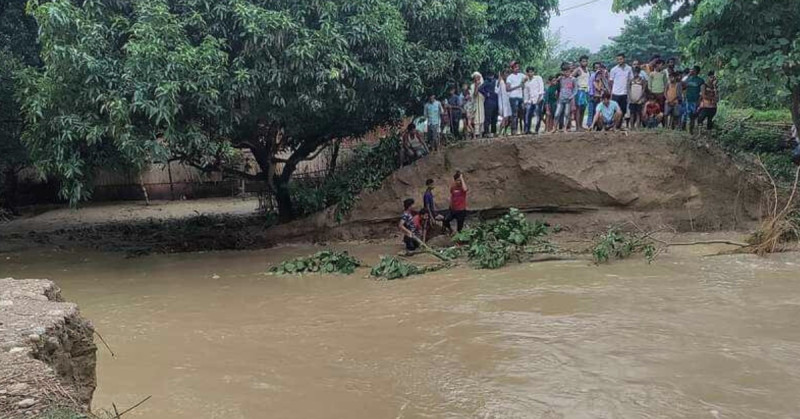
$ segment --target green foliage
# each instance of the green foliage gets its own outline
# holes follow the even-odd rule
[[[391,280],[403,278],[415,275],[420,275],[441,270],[450,267],[450,264],[443,264],[431,265],[422,267],[414,265],[391,256],[382,256],[378,265],[374,266],[371,270],[371,276],[384,279]]]
[[[629,257],[634,254],[642,253],[649,264],[657,257],[657,250],[652,240],[645,236],[641,235],[636,235],[623,233],[617,228],[610,228],[607,233],[601,236],[592,251],[593,256],[596,263],[605,263],[612,259],[624,259]]]
[[[625,53],[629,64],[634,58],[643,61],[649,61],[653,55],[658,54],[665,60],[671,57],[681,57],[682,53],[676,34],[679,25],[667,20],[665,15],[660,8],[654,7],[643,17],[634,15],[626,19],[620,35],[611,38],[611,43],[603,46],[593,58],[607,64],[614,63],[615,57],[620,52]]]
[[[361,267],[361,262],[351,256],[346,252],[340,252],[327,250],[318,252],[309,257],[301,257],[293,259],[289,261],[285,261],[276,266],[272,267],[270,271],[276,274],[282,275],[287,274],[317,273],[327,274],[334,273],[351,274],[355,272],[356,268]]]
[[[790,155],[786,150],[786,137],[791,121],[791,116],[786,110],[758,111],[751,109],[735,109],[725,105],[719,107],[719,113],[716,122],[717,129],[712,133],[712,138],[727,151],[734,153],[749,153],[758,154],[765,166],[776,180],[790,183],[794,178],[794,167]]]
[[[356,137],[403,116],[405,109],[417,109],[422,93],[446,79],[461,79],[480,66],[497,68],[511,59],[530,59],[535,56],[551,12],[557,7],[557,0],[412,0],[328,0],[232,0],[215,2],[203,0],[141,0],[133,2],[107,1],[33,0],[28,8],[37,21],[44,69],[22,74],[23,90],[18,92],[27,126],[24,138],[40,171],[61,179],[61,195],[74,204],[91,196],[91,177],[97,167],[138,168],[176,158],[208,171],[234,172],[235,149],[250,149],[259,165],[259,173],[250,178],[270,182],[283,217],[294,217],[288,184],[297,165],[323,146],[338,139]],[[316,206],[321,200],[313,197],[303,204]],[[283,163],[281,172],[272,177],[278,162]],[[277,153],[290,156],[279,161]]]
[[[350,212],[362,191],[369,191],[378,189],[385,178],[398,168],[398,158],[400,143],[399,133],[382,138],[376,145],[362,144],[355,148],[353,155],[345,164],[339,166],[333,176],[328,176],[318,188],[299,184],[292,187],[292,195],[299,215],[306,215],[314,213],[331,206],[337,205],[335,214],[337,221],[341,221],[344,216]]]
[[[671,13],[670,19],[674,22],[684,18],[685,23],[679,32],[679,40],[686,45],[691,58],[712,68],[719,69],[721,78],[731,86],[744,87],[743,98],[737,98],[737,104],[761,104],[778,103],[786,106],[784,93],[771,87],[785,85],[792,97],[793,121],[796,126],[800,125],[800,10],[796,0],[754,0],[750,1],[732,0],[659,0],[659,4]],[[654,0],[615,0],[614,9],[630,11],[657,2]],[[750,89],[749,86],[766,86],[766,90]]]
[[[39,168],[62,179],[62,195],[74,203],[90,194],[88,182],[95,167],[108,165],[112,159],[138,167],[175,157],[210,170],[224,168],[236,148],[248,148],[256,155],[262,174],[272,171],[277,151],[287,151],[291,154],[278,181],[286,183],[299,162],[333,139],[360,135],[402,115],[402,105],[423,91],[422,76],[410,51],[421,48],[406,39],[406,23],[393,0],[347,1],[289,1],[235,0],[219,2],[196,0],[145,0],[134,2],[76,2],[59,0],[31,4],[31,11],[39,24],[44,71],[26,73],[22,97],[28,128],[25,137]]]
[[[390,256],[382,256],[378,265],[374,266],[371,270],[371,275],[375,277],[380,277],[389,280],[404,278],[413,275],[417,275],[425,273],[425,269]]]
[[[37,29],[34,20],[25,14],[25,6],[26,0],[4,0],[0,5],[0,203],[13,205],[13,197],[7,196],[4,187],[7,182],[14,182],[14,179],[6,179],[6,175],[16,177],[16,172],[29,162],[28,153],[21,140],[22,126],[22,119],[19,105],[15,99],[16,94],[15,77],[16,73],[30,66],[35,66],[39,64],[36,40]]]
[[[477,267],[484,269],[496,269],[502,267],[512,258],[521,259],[523,255],[539,253],[548,253],[554,251],[554,246],[546,239],[549,232],[547,225],[539,221],[532,223],[528,221],[524,214],[517,209],[513,208],[497,221],[478,224],[477,226],[467,228],[454,236],[453,240],[466,246],[468,259]]]

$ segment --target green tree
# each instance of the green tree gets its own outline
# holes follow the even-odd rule
[[[39,26],[44,71],[30,71],[25,75],[24,108],[29,127],[24,137],[39,168],[62,178],[62,195],[73,203],[89,196],[88,182],[95,167],[128,162],[135,167],[176,158],[206,170],[223,170],[270,183],[276,195],[282,217],[294,215],[288,185],[297,165],[332,139],[358,135],[401,116],[401,104],[410,96],[418,94],[422,85],[406,43],[404,22],[396,7],[388,0],[348,1],[298,1],[234,0],[215,2],[196,0],[87,1],[79,6],[67,0],[30,5]],[[238,149],[250,149],[261,171],[256,175],[238,172],[230,164]],[[289,158],[277,159],[276,153],[286,149]]]
[[[463,76],[479,63],[491,63],[510,58],[512,44],[527,42],[517,55],[532,54],[555,1],[461,0],[220,0],[140,0],[132,3],[113,0],[88,0],[79,5],[69,0],[33,1],[29,8],[39,25],[44,70],[24,72],[21,96],[28,127],[23,137],[39,169],[61,179],[61,194],[73,204],[90,196],[90,179],[95,168],[124,165],[139,168],[150,163],[178,159],[206,170],[219,170],[266,182],[276,195],[281,217],[290,219],[295,214],[288,184],[299,163],[338,139],[361,135],[380,125],[399,119],[410,106],[417,107],[423,90],[444,79]],[[240,148],[251,151],[260,169],[256,175],[241,172],[234,166]],[[486,26],[493,16],[505,16],[502,29]],[[494,48],[492,54],[478,55],[481,46]]]
[[[27,66],[35,66],[39,64],[36,40],[36,25],[32,18],[25,15],[25,0],[10,0],[0,3],[0,198],[0,204],[14,210],[17,176],[19,171],[29,163],[27,150],[21,142],[22,120],[18,103],[14,100],[15,94],[14,74]]]
[[[800,126],[800,9],[796,0],[660,0],[661,4],[671,11],[672,20],[688,18],[679,35],[688,44],[687,49],[692,58],[711,67],[727,70],[744,78],[767,80],[777,76],[783,79],[790,93],[792,115],[795,126]],[[655,0],[615,0],[615,10],[631,10],[655,2]],[[775,92],[762,92],[767,96]]]
[[[666,59],[672,57],[681,57],[681,51],[676,32],[677,24],[670,20],[660,7],[653,7],[644,17],[638,16],[632,16],[626,19],[620,35],[611,38],[611,43],[602,46],[593,58],[606,63],[611,63],[619,52],[625,53],[629,60],[636,59],[647,61],[657,54]]]

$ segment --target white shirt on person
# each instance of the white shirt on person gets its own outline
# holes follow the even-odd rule
[[[521,73],[513,73],[508,75],[506,79],[507,85],[512,89],[523,85],[525,78],[525,74]],[[524,89],[520,88],[509,92],[509,98],[523,98],[523,90]]]
[[[626,64],[622,68],[619,64],[613,68],[610,73],[610,78],[613,83],[612,95],[627,95],[628,83],[633,77],[632,67]]]
[[[538,104],[543,97],[545,92],[544,87],[543,80],[541,76],[536,75],[526,82],[525,81],[524,92],[524,102],[531,104]]]

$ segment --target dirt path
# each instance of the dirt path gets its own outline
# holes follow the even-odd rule
[[[142,202],[123,202],[91,203],[79,209],[60,208],[51,210],[35,215],[17,218],[9,222],[0,224],[0,235],[32,232],[45,232],[63,229],[75,229],[113,223],[134,223],[152,220],[164,221],[184,219],[200,215],[219,216],[231,215],[236,216],[243,216],[253,214],[259,204],[256,198],[210,198],[210,199],[179,201],[152,201],[149,206]]]

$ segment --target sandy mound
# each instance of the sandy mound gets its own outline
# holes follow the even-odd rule
[[[651,225],[669,224],[680,230],[733,230],[745,227],[760,215],[761,180],[736,165],[726,154],[712,146],[699,144],[677,133],[642,132],[638,133],[581,133],[476,141],[450,148],[405,167],[386,179],[379,190],[363,194],[357,205],[341,224],[337,224],[330,211],[274,229],[278,236],[287,238],[311,235],[321,239],[370,237],[399,216],[403,198],[412,197],[421,205],[425,179],[435,179],[437,205],[444,210],[448,206],[449,184],[456,169],[464,172],[470,190],[468,204],[471,211],[486,215],[512,207],[550,214],[573,214],[565,222],[576,225],[617,222],[633,216]]]

